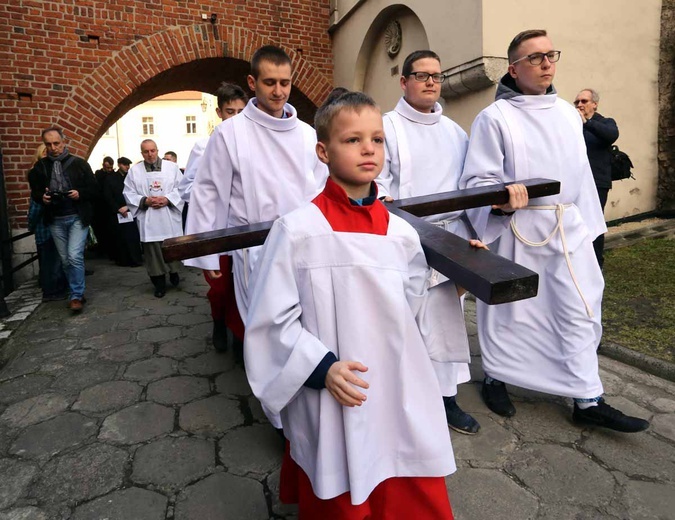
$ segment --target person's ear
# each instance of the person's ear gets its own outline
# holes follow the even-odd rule
[[[515,70],[515,66],[511,64],[510,64],[507,69],[510,76],[515,79],[517,78],[517,74]]]
[[[401,88],[404,92],[405,94],[407,87],[407,81],[405,77],[401,75],[400,80],[400,86]]]
[[[251,91],[255,92],[256,81],[254,77],[252,75],[248,75],[247,78],[247,82],[248,86]]]
[[[329,164],[329,159],[327,149],[325,143],[318,141],[315,148],[316,152],[317,155],[320,161],[325,164]]]

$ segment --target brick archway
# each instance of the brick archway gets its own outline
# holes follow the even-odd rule
[[[64,101],[64,107],[53,122],[64,128],[69,136],[72,148],[87,156],[98,139],[108,127],[133,107],[161,94],[183,90],[214,91],[222,80],[229,80],[242,84],[248,71],[248,61],[255,50],[263,45],[273,43],[244,28],[221,25],[219,39],[204,24],[169,28],[128,46],[102,63],[89,75],[79,82]],[[297,107],[301,117],[308,118],[333,87],[330,80],[297,52],[282,45],[292,59],[294,70],[294,88],[290,99]]]

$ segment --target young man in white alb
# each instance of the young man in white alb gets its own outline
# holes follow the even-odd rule
[[[191,234],[273,220],[295,209],[318,193],[324,186],[327,176],[327,168],[315,154],[316,134],[312,127],[298,119],[296,109],[287,102],[291,89],[292,70],[290,58],[282,49],[272,46],[264,46],[257,50],[251,60],[251,73],[247,79],[249,88],[256,93],[241,114],[218,125],[208,143],[192,188],[191,205],[187,221],[187,233]],[[245,325],[249,300],[248,281],[256,264],[260,247],[232,252],[236,302]],[[202,268],[210,278],[221,276],[218,253],[186,261],[186,265]],[[269,417],[278,428],[280,423],[277,417]]]
[[[465,188],[543,177],[561,181],[560,194],[536,200],[515,212],[509,207],[477,209],[468,212],[479,237],[497,253],[539,273],[539,291],[535,298],[490,307],[478,301],[478,326],[483,365],[486,375],[482,390],[484,401],[493,412],[508,417],[516,413],[504,383],[574,399],[573,421],[582,424],[595,425],[625,432],[644,431],[650,424],[645,420],[627,416],[607,404],[602,397],[603,387],[599,377],[597,351],[601,336],[601,304],[604,281],[593,250],[593,240],[606,229],[587,156],[579,115],[573,106],[558,97],[552,83],[560,55],[544,30],[528,30],[517,35],[508,48],[509,70],[499,83],[495,102],[482,111],[473,123],[469,148],[460,185]]]
[[[468,145],[468,136],[459,126],[443,114],[439,100],[444,79],[439,56],[431,50],[420,50],[412,53],[405,59],[400,80],[403,95],[393,111],[386,113],[383,118],[386,137],[386,158],[383,170],[376,181],[382,195],[400,199],[457,190]],[[444,398],[447,422],[456,431],[467,434],[476,434],[480,427],[477,421],[459,407],[456,401],[457,385],[470,380],[468,363],[455,363],[436,367]],[[428,217],[429,221],[465,238],[470,238],[471,234],[461,211]],[[446,278],[434,271],[430,281],[432,286]],[[433,289],[430,294],[433,302]]]

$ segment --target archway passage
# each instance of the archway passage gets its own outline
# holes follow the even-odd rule
[[[90,144],[86,154],[88,156],[96,143],[103,133],[130,110],[137,106],[158,96],[175,92],[189,90],[194,90],[213,94],[223,81],[231,82],[240,86],[251,95],[248,89],[246,78],[250,70],[250,62],[231,58],[205,58],[178,65],[162,72],[147,81],[134,90],[114,108],[104,120]],[[317,106],[295,86],[292,90],[289,102],[296,108],[301,119],[311,124]]]
[[[285,36],[281,43],[246,28],[222,25],[212,27],[202,24],[169,27],[136,41],[92,65],[90,74],[75,74],[66,84],[53,82],[51,91],[36,92],[31,99],[3,99],[1,106],[5,107],[11,102],[7,123],[0,127],[0,139],[6,159],[5,170],[8,174],[9,210],[14,228],[23,224],[28,207],[28,187],[25,181],[25,172],[30,167],[41,130],[50,124],[61,126],[68,134],[70,151],[81,156],[88,156],[100,136],[118,119],[133,107],[158,95],[184,90],[214,92],[221,81],[231,81],[245,86],[245,78],[249,71],[248,61],[258,47],[268,44],[280,45],[291,57],[294,70],[294,88],[290,100],[297,108],[301,118],[310,121],[315,110],[332,88],[331,69],[324,64],[331,60],[328,55],[314,62],[304,58],[302,48],[290,42],[292,34]]]

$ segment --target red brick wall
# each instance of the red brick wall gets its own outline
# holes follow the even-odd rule
[[[332,87],[332,53],[328,32],[328,0],[245,0],[219,1],[160,0],[148,1],[118,0],[114,2],[86,0],[0,0],[0,142],[13,227],[23,225],[27,207],[27,186],[25,174],[32,164],[41,129],[54,124],[66,129],[71,152],[86,157],[106,128],[133,107],[158,95],[181,90],[214,91],[223,79],[243,84],[251,54],[262,44],[281,45],[292,58],[295,70],[294,89],[291,99],[303,117],[308,118]],[[215,25],[201,19],[202,13],[218,15]]]

